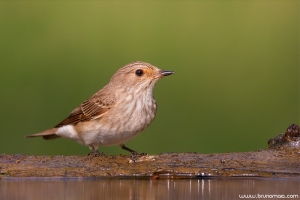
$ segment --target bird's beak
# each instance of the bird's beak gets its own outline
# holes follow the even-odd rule
[[[160,74],[163,76],[168,76],[174,74],[174,72],[172,71],[161,70]]]

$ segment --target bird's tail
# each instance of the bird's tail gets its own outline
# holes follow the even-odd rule
[[[49,129],[36,134],[33,134],[25,136],[26,138],[41,137],[42,137],[47,140],[50,139],[55,139],[61,137],[56,134],[58,128],[51,128],[53,129]]]

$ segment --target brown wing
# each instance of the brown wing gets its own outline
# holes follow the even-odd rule
[[[72,124],[76,124],[83,121],[87,121],[99,118],[115,105],[115,100],[114,95],[107,93],[105,93],[100,91],[95,94],[89,99],[85,101],[78,107],[73,110],[68,117],[61,122],[57,125],[54,127],[57,128],[66,125]]]

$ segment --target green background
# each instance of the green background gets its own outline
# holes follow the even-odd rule
[[[250,151],[266,148],[269,139],[285,131],[291,123],[299,123],[299,1],[289,1],[102,1],[0,1],[0,82],[1,100],[0,153],[13,154],[54,155],[84,155],[90,152],[88,148],[68,139],[60,139],[49,141],[41,139],[24,139],[25,135],[36,133],[52,127],[65,118],[78,105],[104,86],[119,68],[133,61],[145,61],[165,70],[174,70],[175,74],[160,80],[156,86],[154,94],[158,103],[158,111],[155,121],[140,135],[127,143],[127,146],[140,152],[155,154],[162,152],[193,152],[204,153]],[[99,148],[107,154],[128,154],[116,146]]]

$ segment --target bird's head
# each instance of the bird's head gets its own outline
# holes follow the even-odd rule
[[[152,90],[156,82],[163,77],[166,76],[170,75],[174,73],[173,71],[168,71],[162,70],[148,63],[142,62],[135,62],[127,65],[119,69],[112,77],[110,81],[110,83],[112,83],[118,85],[123,88],[127,88],[131,89],[140,90],[150,88]]]

